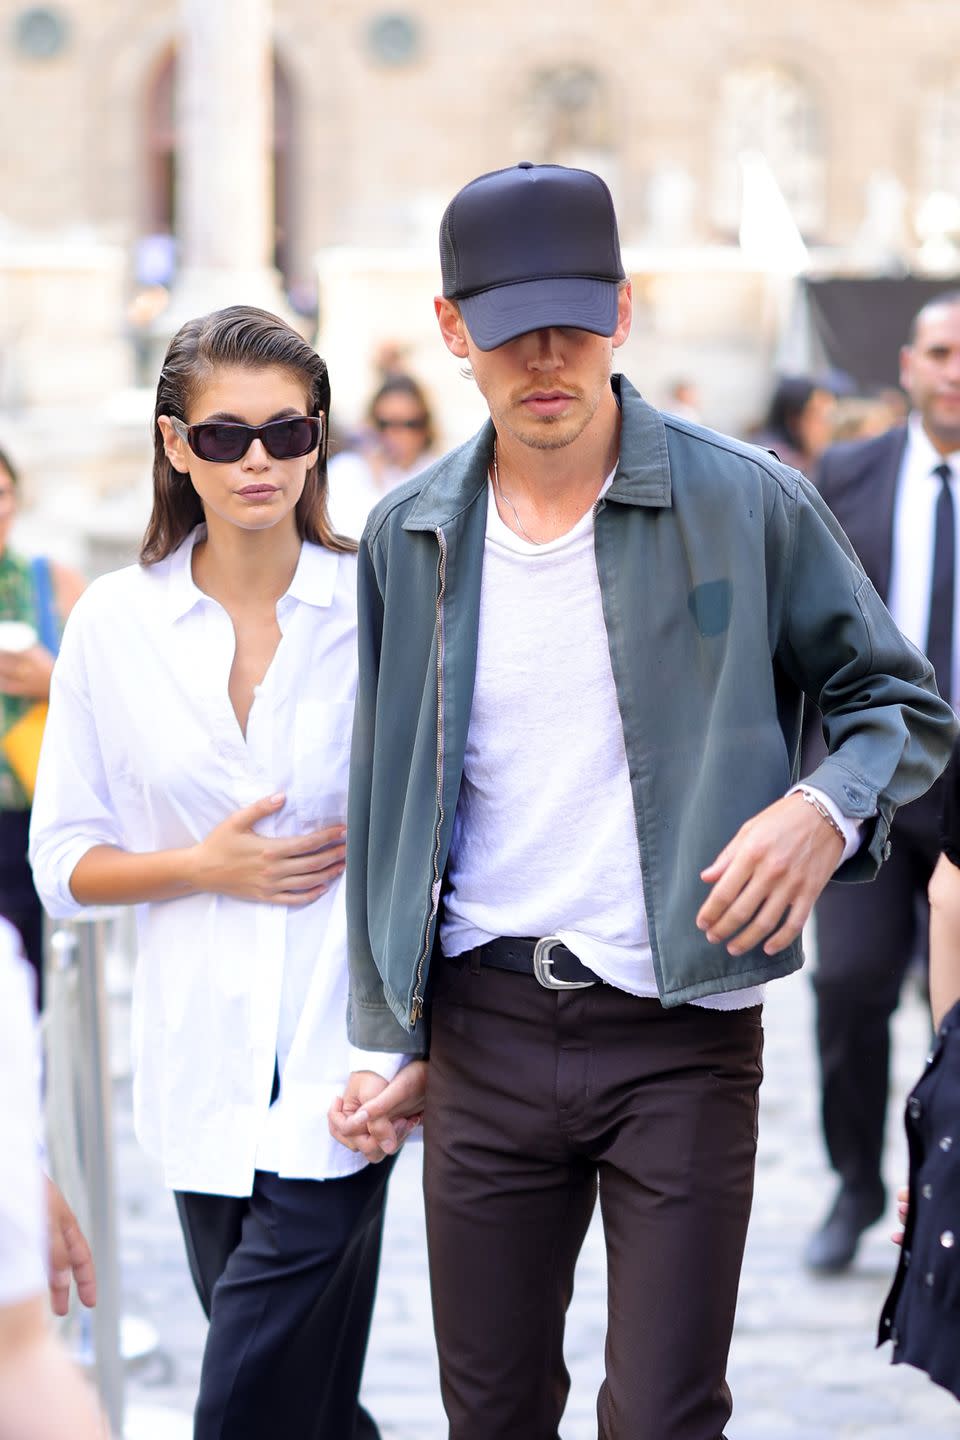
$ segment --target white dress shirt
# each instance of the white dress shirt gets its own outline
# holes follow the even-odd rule
[[[38,1159],[40,1127],[35,1020],[32,995],[33,975],[23,959],[19,938],[8,922],[0,919],[0,1148],[0,1308],[36,1297],[45,1289],[45,1231],[42,1182]]]
[[[305,543],[289,590],[276,607],[282,639],[251,707],[244,738],[227,693],[236,640],[228,613],[194,584],[191,559],[200,526],[171,557],[151,567],[131,567],[95,580],[71,613],[54,675],[31,826],[31,859],[38,891],[53,916],[71,916],[81,911],[69,887],[74,868],[90,847],[103,844],[144,852],[193,845],[233,812],[271,794],[285,792],[285,806],[257,826],[264,835],[298,835],[345,819],[349,750],[356,680],[355,558]],[[140,1143],[161,1162],[166,1183],[176,1189],[240,1196],[250,1193],[256,1168],[291,1178],[323,1179],[353,1173],[366,1162],[330,1138],[325,1113],[353,1069],[369,1069],[392,1079],[402,1057],[354,1050],[346,1035],[347,977],[343,879],[305,909],[263,904],[207,893],[138,906],[139,951],[134,990],[135,1122]],[[269,1106],[276,1058],[281,1078],[280,1097]]]
[[[631,786],[596,565],[593,506],[564,536],[537,546],[516,535],[501,519],[491,485],[489,489],[474,694],[447,875],[441,948],[450,957],[502,935],[556,936],[604,982],[638,996],[657,997]],[[693,1004],[713,1009],[741,1008],[762,1002],[762,985],[696,999]],[[843,859],[860,844],[858,824],[840,816],[830,800],[816,792],[843,826],[847,843]]]
[[[928,639],[930,602],[935,534],[935,513],[943,482],[933,471],[944,462],[952,469],[951,485],[956,531],[956,554],[960,557],[960,449],[944,457],[936,450],[926,433],[919,415],[912,414],[908,422],[908,433],[900,470],[895,503],[891,573],[888,607],[897,625],[910,641],[925,653]],[[960,704],[960,587],[955,585],[954,610],[953,696],[947,697],[956,710]]]

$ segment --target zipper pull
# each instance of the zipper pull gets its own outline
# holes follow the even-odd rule
[[[416,1025],[423,1013],[423,1001],[419,996],[415,996],[413,1001],[410,1018],[411,1018],[411,1024]]]

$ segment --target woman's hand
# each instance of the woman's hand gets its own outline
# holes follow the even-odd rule
[[[54,662],[54,656],[40,644],[36,644],[22,651],[0,651],[0,691],[6,695],[45,701],[49,698],[50,683]]]
[[[205,840],[194,848],[195,869],[192,888],[246,900],[290,906],[305,906],[325,893],[345,869],[345,825],[336,825],[301,836],[275,837],[260,835],[254,828],[258,821],[282,809],[286,796],[279,794],[260,800],[234,813],[212,830]]]
[[[898,1192],[897,1198],[898,1202],[897,1210],[899,1222],[902,1228],[890,1235],[895,1244],[902,1245],[908,1213],[909,1191],[908,1187],[903,1187]]]

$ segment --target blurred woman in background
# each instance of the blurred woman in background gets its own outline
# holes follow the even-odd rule
[[[9,542],[19,502],[19,478],[10,457],[0,450],[0,912],[19,932],[27,958],[35,972],[38,1003],[42,1003],[42,908],[33,883],[27,855],[32,790],[31,777],[16,772],[4,748],[2,740],[35,705],[48,699],[51,675],[62,625],[86,584],[77,572],[39,556],[31,561],[10,548]]]
[[[398,485],[418,474],[436,458],[434,421],[426,395],[420,384],[409,375],[400,374],[387,377],[369,402],[367,418],[368,431],[358,450],[345,450],[331,459],[329,467],[329,501],[331,520],[335,531],[353,538],[359,538],[369,512],[377,502]]]
[[[805,376],[784,376],[779,379],[773,393],[765,420],[749,437],[752,442],[774,451],[781,462],[799,470],[809,478],[813,477],[819,457],[833,439],[832,424],[836,402],[833,393],[813,379]]]

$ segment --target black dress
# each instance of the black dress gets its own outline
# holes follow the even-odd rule
[[[893,1341],[893,1363],[906,1363],[921,1369],[960,1399],[960,1000],[943,1019],[922,1075],[907,1099],[905,1121],[909,1150],[909,1209],[897,1272],[881,1314],[878,1343]],[[948,859],[960,868],[960,744],[958,740],[946,773],[942,847]]]

